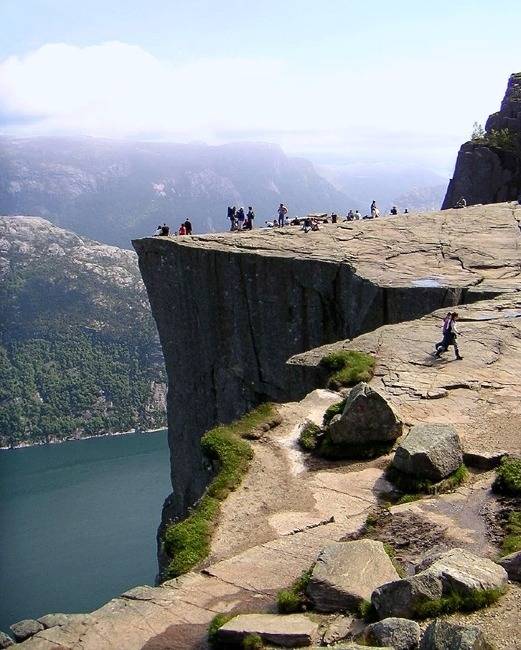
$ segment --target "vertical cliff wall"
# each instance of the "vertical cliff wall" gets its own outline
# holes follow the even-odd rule
[[[442,209],[452,208],[463,195],[469,205],[481,203],[486,204],[506,201],[521,200],[521,72],[510,76],[506,92],[499,111],[489,116],[483,136],[463,144],[458,154],[454,174],[449,184]]]
[[[169,384],[168,413],[173,495],[165,511],[165,519],[181,515],[198,498],[208,481],[210,468],[206,467],[199,448],[199,437],[215,423],[230,421],[263,400],[286,401],[302,397],[310,388],[308,377],[285,364],[290,356],[335,340],[349,338],[386,324],[415,318],[442,306],[456,304],[464,300],[468,290],[482,281],[456,254],[451,253],[446,221],[436,214],[432,217],[412,217],[343,227],[329,226],[319,233],[306,234],[293,227],[279,233],[271,231],[188,238],[146,238],[134,242],[164,352]],[[458,247],[462,245],[462,233],[454,232]],[[459,212],[455,223],[461,223]]]

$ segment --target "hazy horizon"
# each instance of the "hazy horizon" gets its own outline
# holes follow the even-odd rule
[[[309,0],[288,0],[284,3],[226,0],[217,5],[209,0],[197,0],[191,3],[129,0],[70,2],[63,0],[4,0],[0,12],[5,35],[0,46],[0,134],[16,136],[81,135],[119,139],[179,142],[202,141],[211,145],[242,141],[278,143],[288,155],[307,158],[318,165],[419,166],[448,178],[451,174],[459,145],[470,137],[473,121],[482,122],[500,106],[509,74],[521,68],[521,51],[515,40],[502,38],[506,16],[510,25],[521,19],[521,5],[510,0],[490,8],[489,3],[464,1],[455,5],[444,0],[431,7],[409,1],[364,3],[333,0],[321,7]]]

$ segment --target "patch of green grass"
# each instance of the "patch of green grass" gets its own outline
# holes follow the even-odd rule
[[[262,638],[257,634],[249,634],[244,638],[242,642],[242,646],[243,650],[263,650],[264,644]]]
[[[506,529],[507,533],[502,544],[502,555],[507,555],[521,550],[521,511],[514,511],[510,513]]]
[[[323,417],[323,425],[327,426],[336,415],[341,415],[344,409],[347,399],[346,398],[334,404],[327,408]]]
[[[422,498],[422,494],[415,493],[417,494],[405,494],[403,495],[397,500],[396,505],[400,505],[413,502],[418,500]]]
[[[278,592],[277,597],[277,602],[278,612],[286,614],[302,611],[307,608],[308,600],[306,594],[306,590],[312,574],[313,568],[313,567],[303,572],[301,576],[295,581],[289,589],[284,589]]]
[[[261,406],[230,425],[217,427],[207,432],[201,439],[201,444],[204,454],[209,458],[216,461],[220,469],[197,504],[191,509],[190,513],[184,520],[170,524],[166,529],[163,540],[164,549],[171,561],[166,571],[166,578],[173,578],[187,572],[206,557],[210,550],[211,539],[216,519],[220,510],[220,503],[234,490],[238,487],[248,468],[253,455],[251,447],[242,437],[252,428],[273,417],[274,409],[270,404]]]
[[[217,632],[222,626],[230,620],[235,617],[235,614],[226,614],[220,613],[215,616],[210,623],[208,630],[208,640],[211,646],[215,648],[218,648]]]
[[[399,560],[396,559],[396,555],[394,547],[388,543],[384,543],[384,549],[400,578],[405,578],[407,574],[404,567]]]
[[[358,608],[358,613],[360,617],[367,623],[371,623],[378,620],[378,616],[376,610],[370,601],[364,599],[360,604]]]
[[[469,475],[468,469],[463,463],[460,467],[448,477],[439,482],[434,482],[427,479],[418,479],[402,472],[390,464],[386,470],[386,478],[409,497],[414,494],[438,494],[451,491],[463,483]]]
[[[299,445],[303,450],[307,452],[311,452],[315,450],[317,446],[318,440],[318,436],[321,432],[321,429],[311,421],[307,421],[301,431],[298,440]]]
[[[320,443],[316,448],[317,455],[330,460],[338,460],[349,459],[366,460],[375,458],[389,453],[395,443],[393,441],[382,443],[373,442],[366,444],[356,443],[358,444],[350,444],[334,443],[327,432],[323,437]]]
[[[454,591],[438,599],[425,601],[416,605],[414,613],[414,617],[419,619],[435,617],[445,614],[451,614],[458,611],[472,611],[486,607],[494,603],[505,593],[505,589],[499,588],[493,589],[477,590],[464,594]]]
[[[321,365],[331,372],[328,382],[328,387],[333,388],[338,388],[344,386],[353,386],[362,381],[369,382],[372,378],[374,374],[375,360],[372,356],[366,353],[352,350],[342,350],[328,354],[321,359]]]
[[[512,495],[521,495],[521,458],[507,456],[502,459],[500,466],[497,470],[496,474],[496,478],[493,484],[493,489],[495,492]]]

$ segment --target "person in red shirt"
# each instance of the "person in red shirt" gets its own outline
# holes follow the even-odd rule
[[[186,224],[182,223],[179,229],[178,234],[181,235],[185,235],[187,234],[185,225]]]

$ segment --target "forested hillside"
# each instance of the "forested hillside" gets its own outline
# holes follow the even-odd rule
[[[165,423],[165,378],[159,343],[133,253],[93,242],[61,229],[40,218],[18,217],[1,217],[0,226],[0,446],[159,426]]]

